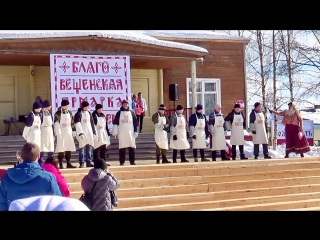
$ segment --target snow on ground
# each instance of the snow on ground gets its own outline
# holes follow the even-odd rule
[[[278,145],[276,150],[273,150],[273,147],[269,147],[269,155],[273,158],[284,158],[285,156],[285,150],[286,146],[285,143],[281,145]],[[254,158],[253,151],[253,142],[251,141],[245,141],[244,150],[246,157],[250,158]],[[307,153],[303,154],[306,156],[320,156],[320,147],[312,146],[310,146],[311,151]],[[263,158],[263,149],[261,144],[260,143],[259,150],[259,158]],[[300,157],[300,154],[290,153],[289,157]],[[239,158],[239,150],[237,146],[237,158]],[[245,129],[244,131],[244,135],[249,135],[249,134]],[[226,140],[229,145],[230,145],[230,140]],[[230,137],[231,133],[229,130],[228,134]]]
[[[273,147],[269,147],[269,156],[271,156],[273,158],[284,158],[285,156],[285,147],[286,147],[285,143],[281,145],[278,145],[276,150],[273,150]],[[249,141],[245,141],[244,149],[245,155],[246,157],[250,158],[254,158],[253,151],[253,142]],[[306,156],[320,156],[320,147],[310,146],[311,151],[307,153],[303,154]],[[259,158],[263,158],[263,150],[262,145],[260,145]],[[292,158],[299,157],[300,159],[300,154],[290,153],[289,157],[294,157]],[[237,158],[239,158],[239,150],[237,146]],[[230,145],[230,140],[228,140],[227,141]]]

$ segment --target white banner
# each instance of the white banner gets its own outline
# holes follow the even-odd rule
[[[50,54],[51,83],[52,109],[53,114],[59,109],[62,99],[66,99],[70,102],[69,109],[74,116],[83,101],[88,101],[90,105],[90,111],[93,112],[97,104],[102,104],[104,113],[106,116],[110,131],[112,128],[112,123],[116,113],[120,109],[122,100],[131,100],[130,60],[130,56],[108,56],[86,55]]]
[[[313,139],[314,137],[314,124],[312,120],[303,120],[303,129],[305,133],[306,138],[309,139]],[[280,122],[283,120],[278,118],[277,131],[277,139],[285,139],[285,125],[284,125]]]

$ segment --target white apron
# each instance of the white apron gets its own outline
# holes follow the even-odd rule
[[[212,135],[212,151],[221,150],[225,150],[226,146],[226,142],[224,132],[223,123],[224,125],[224,120],[223,116],[215,116],[215,119],[214,132],[216,134]]]
[[[27,142],[31,142],[37,144],[40,149],[41,147],[41,129],[40,131],[41,121],[40,116],[35,116],[35,115],[32,111],[32,113],[34,116],[34,120],[32,126],[30,127],[30,131],[27,137]]]
[[[68,112],[64,114],[61,109],[60,125],[62,138],[61,140],[58,136],[57,139],[57,143],[55,151],[55,153],[63,152],[68,151],[76,151],[75,145],[74,143],[74,139],[72,135],[71,120],[70,114]]]
[[[76,124],[77,131],[77,135],[76,137],[79,143],[79,148],[83,148],[84,146],[89,145],[94,146],[93,133],[90,119],[90,115],[88,111],[84,111],[82,112],[81,113],[81,122]],[[79,135],[81,133],[82,133],[85,135],[85,139],[83,141]]]
[[[110,144],[110,138],[107,133],[106,128],[106,118],[104,117],[98,117],[98,115],[97,114],[97,119],[96,130],[98,138],[98,141],[94,141],[94,147],[95,149],[103,145],[106,145],[107,148]]]
[[[196,139],[193,139],[192,137],[192,148],[195,149],[206,149],[206,142],[205,125],[206,123],[204,117],[203,119],[199,119],[195,113],[197,120],[197,122],[195,127]]]
[[[230,143],[232,145],[244,145],[244,139],[243,122],[243,118],[241,114],[238,115],[234,114],[234,118],[232,124],[231,132]]]
[[[190,145],[187,138],[186,129],[186,121],[184,117],[183,116],[179,117],[178,117],[176,113],[175,113],[177,121],[176,130],[177,140],[173,140],[173,135],[170,136],[170,148],[172,149],[181,150],[185,150],[190,148]]]
[[[120,114],[119,124],[118,131],[119,145],[119,149],[124,148],[133,147],[131,148],[136,148],[135,138],[134,135],[134,131],[132,115],[131,111],[121,111]]]
[[[255,113],[256,118],[254,123],[256,131],[256,134],[252,134],[253,142],[253,144],[268,144],[268,141],[265,126],[265,119],[263,113]]]
[[[154,134],[155,141],[157,145],[160,149],[164,149],[168,150],[168,135],[166,131],[161,130],[156,127],[155,128],[155,136]],[[166,123],[166,118],[164,117],[160,117],[159,112],[158,115],[158,122],[161,124],[165,125]]]
[[[52,117],[51,115],[49,116],[43,116],[43,122],[41,125],[41,152],[54,152],[54,143],[53,130],[52,126],[53,124]]]

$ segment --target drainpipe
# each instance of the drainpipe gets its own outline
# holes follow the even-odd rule
[[[196,86],[196,60],[193,60],[191,63],[191,83],[192,99],[192,110],[191,108],[192,113],[195,113],[195,108],[197,104]]]
[[[34,70],[34,65],[30,65],[29,68],[29,75],[30,91],[30,102],[31,100],[30,106],[32,106],[32,105],[35,101],[35,87]]]

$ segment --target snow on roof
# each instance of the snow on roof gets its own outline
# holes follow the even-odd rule
[[[43,38],[68,37],[77,37],[90,36],[92,35],[105,38],[124,40],[143,43],[159,46],[171,48],[180,49],[191,51],[200,52],[207,54],[208,52],[206,49],[188,44],[174,42],[161,40],[155,38],[151,36],[145,34],[143,30],[94,30],[96,31],[88,30],[69,30],[65,31],[55,30],[0,30],[0,39],[20,39]]]
[[[164,37],[168,38],[187,39],[203,39],[220,40],[224,40],[243,41],[248,41],[249,43],[249,39],[242,37],[235,36],[224,33],[220,33],[212,31],[206,30],[145,30],[145,34],[146,34],[153,37]]]
[[[320,112],[310,112],[300,111],[300,112],[302,116],[302,118],[312,120],[314,121],[314,124],[320,124]]]

